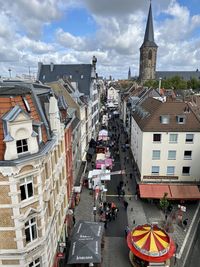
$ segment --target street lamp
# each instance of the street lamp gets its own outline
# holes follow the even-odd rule
[[[162,80],[162,78],[160,76],[159,81],[159,89],[158,87],[159,91],[159,95],[160,93],[161,86]]]

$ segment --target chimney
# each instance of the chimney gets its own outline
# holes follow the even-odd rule
[[[50,71],[53,72],[54,67],[54,63],[52,61],[50,64]]]

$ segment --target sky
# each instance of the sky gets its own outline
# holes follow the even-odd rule
[[[31,74],[36,77],[39,62],[46,64],[52,62],[56,64],[90,64],[92,60],[92,56],[95,55],[97,59],[97,69],[98,75],[107,78],[111,75],[114,79],[122,79],[127,78],[129,66],[130,67],[132,76],[138,75],[139,67],[139,49],[143,41],[150,0],[144,0],[51,0],[0,0],[0,77],[14,77]],[[155,41],[158,46],[157,61],[157,70],[193,70],[200,69],[200,9],[199,0],[152,0],[152,7],[154,22],[154,33]]]

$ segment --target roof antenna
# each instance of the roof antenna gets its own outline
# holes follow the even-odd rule
[[[10,68],[8,69],[10,80],[11,78],[11,69]]]

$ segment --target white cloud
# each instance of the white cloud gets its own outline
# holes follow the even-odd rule
[[[90,63],[93,55],[97,56],[97,70],[100,75],[111,75],[115,77],[127,77],[128,69],[130,65],[132,71],[132,75],[138,74],[139,62],[139,49],[143,41],[148,10],[149,2],[138,0],[103,0],[99,1],[89,0],[42,0],[19,0],[15,1],[11,0],[0,0],[1,9],[0,12],[0,67],[1,71],[0,75],[8,75],[8,68],[11,68],[13,75],[22,72],[27,72],[29,65],[33,72],[37,72],[37,62],[42,61],[45,63]],[[200,14],[191,15],[190,11],[187,7],[180,4],[178,0],[158,0],[152,2],[154,20],[155,40],[158,46],[158,61],[157,70],[192,69],[199,68],[200,48],[199,34],[200,22]],[[63,25],[59,24],[59,20],[66,10],[77,7],[86,8],[91,15],[97,26],[97,31],[87,36],[81,36],[73,35],[73,32],[66,32]],[[51,23],[57,21],[58,28],[51,32],[49,38],[43,38],[42,34],[44,26],[48,25],[48,29],[51,29]]]
[[[63,46],[70,49],[73,48],[74,50],[83,51],[85,48],[86,50],[85,43],[85,38],[79,37],[74,36],[68,32],[65,32],[61,29],[57,29],[56,34],[57,41]]]

